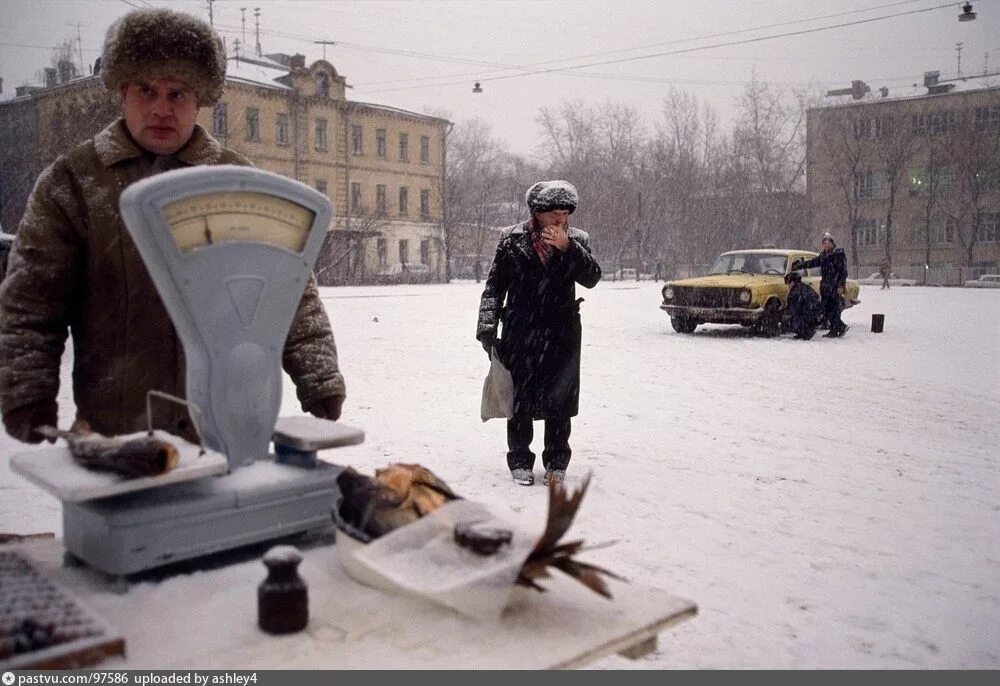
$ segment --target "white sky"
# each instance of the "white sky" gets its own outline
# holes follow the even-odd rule
[[[862,0],[786,1],[598,0],[564,1],[344,2],[285,0],[215,0],[214,19],[232,51],[232,40],[240,37],[240,7],[247,7],[247,37],[253,47],[253,7],[260,7],[263,52],[302,52],[309,61],[322,57],[323,47],[311,41],[326,39],[341,43],[327,48],[327,58],[348,80],[350,98],[422,111],[446,112],[456,122],[478,116],[517,152],[529,154],[540,137],[535,117],[538,107],[578,99],[597,103],[609,99],[635,105],[651,124],[671,83],[710,101],[728,122],[734,97],[754,70],[762,80],[813,87],[814,91],[849,85],[850,79],[864,78],[874,90],[881,86],[908,86],[921,81],[924,70],[938,69],[946,76],[956,71],[956,42],[963,41],[962,73],[983,73],[985,53],[990,52],[990,72],[1000,71],[1000,1],[976,0],[977,21],[958,22],[961,3],[930,0]],[[52,45],[76,36],[79,21],[84,63],[89,66],[98,55],[107,25],[136,6],[169,6],[208,18],[207,2],[199,0],[0,0],[0,71],[6,94],[18,85],[36,81],[36,73],[51,62]],[[586,72],[612,76],[599,79],[556,72],[490,81],[494,77],[518,73],[493,66],[547,63],[543,68],[565,67],[616,58],[657,53],[865,19],[943,5],[947,8],[859,25],[762,42],[585,68]],[[557,60],[611,51],[621,52],[551,64]],[[384,52],[388,50],[438,56],[441,60]],[[474,80],[481,80],[485,92],[475,95],[470,91]],[[746,29],[786,22],[795,23],[754,32]],[[692,41],[686,39],[737,31],[732,35]],[[818,20],[814,18],[848,12],[852,14]]]

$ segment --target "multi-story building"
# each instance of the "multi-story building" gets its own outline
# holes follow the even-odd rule
[[[848,250],[853,275],[869,276],[887,260],[895,274],[930,283],[956,284],[982,273],[1000,272],[1000,87],[989,76],[942,80],[937,72],[928,72],[922,86],[891,97],[885,88],[874,97],[865,97],[864,83],[854,89],[856,98],[807,111],[807,192],[816,241],[827,229],[840,238],[840,244]]]
[[[446,120],[384,106],[347,100],[345,78],[323,59],[306,66],[304,56],[276,54],[257,59],[230,58],[224,97],[212,108],[203,108],[197,121],[224,144],[251,159],[258,167],[304,182],[330,197],[335,215],[315,271],[321,284],[359,283],[411,279],[442,280],[445,276],[443,216]],[[61,152],[93,135],[120,113],[118,98],[106,92],[97,75],[57,83],[55,78],[44,87],[19,89],[17,98],[0,102],[0,218],[3,226],[16,227],[36,175]]]

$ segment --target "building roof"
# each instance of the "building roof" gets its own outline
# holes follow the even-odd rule
[[[257,60],[250,60],[232,57],[227,62],[227,79],[282,90],[292,90],[289,86],[277,80],[288,75],[289,70],[276,63]]]
[[[426,120],[436,120],[443,123],[451,123],[446,119],[431,115],[423,114],[403,109],[394,107],[352,100],[347,102],[352,106],[384,112],[388,114],[392,114],[415,117]]]
[[[924,78],[925,83],[915,82],[911,84],[879,88],[873,83],[870,92],[860,99],[854,99],[849,95],[827,96],[823,104],[815,106],[809,109],[826,109],[868,105],[882,103],[944,97],[951,95],[982,91],[983,92],[1000,89],[1000,71],[987,74],[956,76],[941,78],[932,76],[933,72],[928,72]],[[931,88],[942,86],[942,92],[931,92]],[[929,77],[934,86],[926,85]]]

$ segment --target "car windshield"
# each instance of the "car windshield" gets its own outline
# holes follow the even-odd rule
[[[710,272],[712,274],[725,274],[736,272],[785,275],[786,271],[787,257],[781,254],[753,253],[731,253],[720,255],[716,260]]]

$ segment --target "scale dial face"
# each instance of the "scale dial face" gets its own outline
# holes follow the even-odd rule
[[[312,211],[290,200],[262,193],[245,191],[220,191],[191,196],[163,205],[162,213],[177,246],[183,254],[210,245],[227,242],[260,242],[275,245],[297,253],[302,252],[315,216]]]

